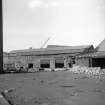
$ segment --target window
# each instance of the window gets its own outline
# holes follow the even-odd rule
[[[63,68],[64,66],[64,58],[62,57],[58,57],[60,58],[56,58],[55,61],[55,68]]]
[[[43,68],[50,68],[50,60],[48,60],[44,59],[46,60],[41,60],[40,63],[40,67]]]

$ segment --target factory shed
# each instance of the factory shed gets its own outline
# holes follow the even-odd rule
[[[77,46],[67,46],[53,45],[49,45],[45,48],[33,49],[17,50],[11,51],[9,54],[9,59],[13,61],[16,65],[20,65],[24,68],[48,68],[52,69],[59,68],[57,69],[62,68],[71,68],[75,62],[75,56],[80,54],[87,53],[88,53],[94,50],[93,45],[89,45]]]

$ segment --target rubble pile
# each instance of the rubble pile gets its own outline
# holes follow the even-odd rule
[[[28,72],[35,73],[33,72],[37,72],[40,71],[36,68],[32,68],[28,69]]]
[[[77,66],[73,66],[73,68],[72,68],[68,71],[75,73],[83,73],[91,75],[100,75],[105,74],[105,69],[101,69],[100,67],[85,67]]]

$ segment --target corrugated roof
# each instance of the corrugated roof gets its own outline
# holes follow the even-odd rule
[[[14,54],[15,55],[19,54],[17,55],[45,55],[50,54],[48,55],[55,54],[68,54],[79,53],[84,51],[84,49],[79,49],[81,50],[51,50],[41,51],[37,51],[25,52],[11,53],[9,54],[12,55]]]
[[[18,50],[12,51],[9,53],[20,54],[22,55],[27,54],[25,55],[29,54],[28,55],[32,54],[37,55],[50,54],[63,54],[61,53],[65,54],[72,53],[70,54],[77,53],[84,52],[84,50],[89,48],[93,45],[83,46],[60,46],[50,45],[46,48],[36,49],[32,49]]]

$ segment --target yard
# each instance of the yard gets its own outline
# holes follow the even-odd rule
[[[85,74],[74,74],[70,72],[66,71],[59,71],[55,72],[44,72],[28,73],[6,74],[0,75],[0,92],[4,92],[4,91],[9,89],[11,90],[7,93],[5,93],[5,94],[7,98],[12,104],[13,105],[105,105],[105,78],[91,77],[89,77]]]

